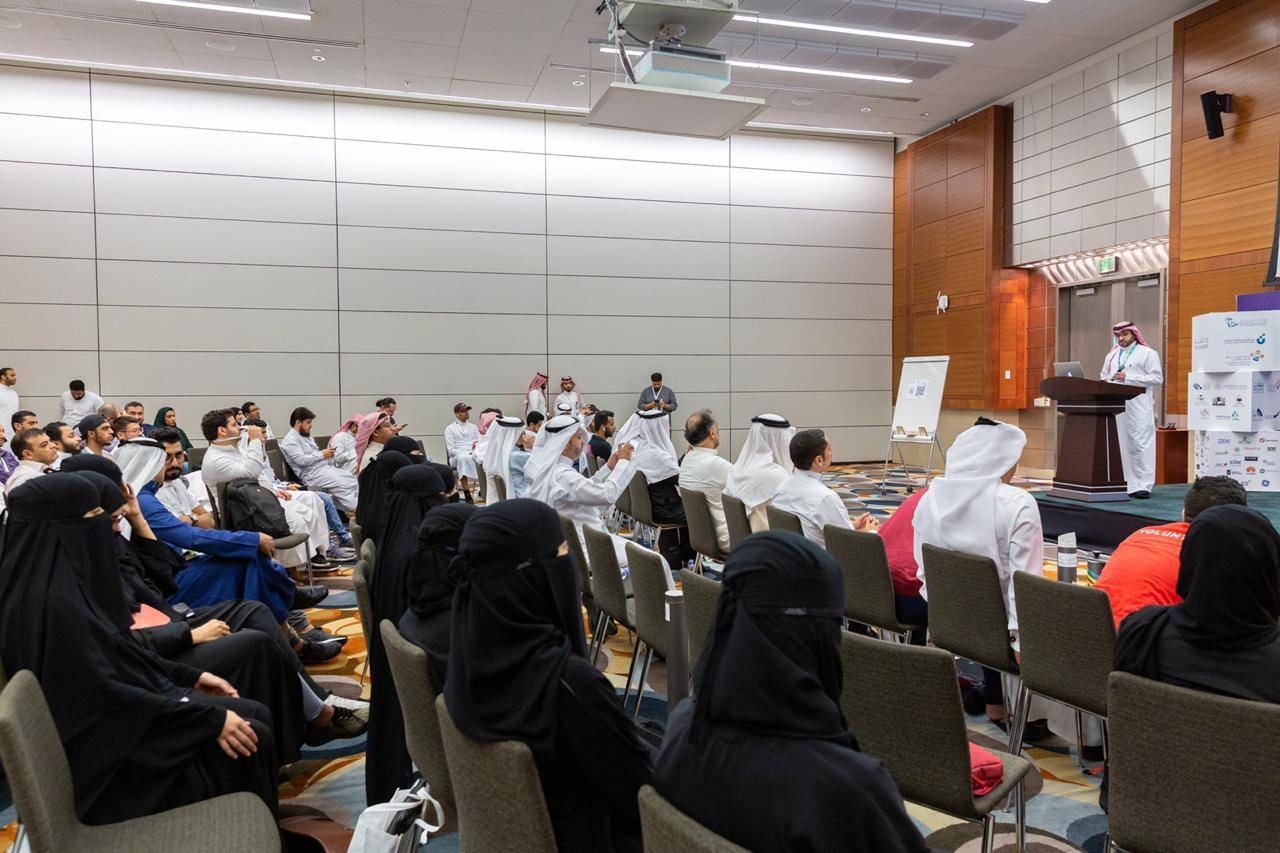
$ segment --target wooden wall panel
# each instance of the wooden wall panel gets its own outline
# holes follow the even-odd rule
[[[1173,127],[1182,126],[1184,140],[1207,136],[1199,97],[1203,92],[1214,91],[1233,94],[1233,112],[1221,114],[1224,129],[1228,131],[1240,124],[1280,113],[1280,86],[1276,85],[1277,58],[1273,49],[1185,81],[1180,101],[1183,107],[1181,124],[1174,118]],[[1254,2],[1273,2],[1273,0],[1254,0]]]
[[[1270,247],[1274,237],[1276,206],[1276,182],[1258,184],[1204,198],[1183,201],[1182,214],[1182,237],[1179,258],[1183,261]]]
[[[947,215],[954,215],[972,210],[979,209],[983,206],[985,172],[980,169],[971,169],[947,180]]]
[[[913,152],[912,187],[917,190],[946,179],[947,175],[947,149],[944,143],[929,143],[931,137],[916,143],[921,146],[919,150]]]
[[[1182,148],[1182,201],[1198,199],[1255,185],[1260,178],[1271,182],[1280,177],[1280,113],[1236,126],[1230,135],[1216,140],[1209,140],[1206,135],[1184,140]]]
[[[1189,80],[1277,46],[1280,30],[1275,10],[1265,3],[1244,3],[1213,16],[1202,23],[1188,28],[1185,46],[1187,59],[1184,64],[1184,77]]]

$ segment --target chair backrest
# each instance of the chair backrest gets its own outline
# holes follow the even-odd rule
[[[636,632],[640,639],[664,659],[667,655],[666,604],[665,600],[667,569],[663,557],[655,552],[631,543],[626,543],[626,550],[634,598]]]
[[[286,464],[282,452],[277,448],[266,451],[269,464],[277,480],[284,481],[293,479],[286,470]]]
[[[929,606],[929,626],[935,645],[952,653],[1001,672],[1018,673],[1018,667],[1010,645],[1007,611],[996,565],[989,558],[966,554],[925,544],[922,549]]]
[[[381,636],[403,714],[407,748],[415,766],[429,783],[431,795],[440,802],[444,811],[446,826],[441,832],[456,830],[457,812],[435,702],[440,692],[433,683],[428,668],[426,653],[423,649],[405,639],[390,620],[383,620],[380,626]]]
[[[1109,829],[1112,840],[1126,850],[1168,853],[1194,853],[1207,850],[1275,851],[1280,837],[1280,747],[1280,705],[1209,694],[1116,672],[1109,679]]]
[[[494,474],[492,477],[494,483],[494,487],[499,501],[504,501],[508,499],[508,493],[506,479],[500,474]]]
[[[81,826],[76,814],[71,773],[59,735],[38,681],[30,671],[24,670],[15,674],[0,695],[0,755],[17,810],[28,834],[34,853],[52,853],[72,847],[71,840]]]
[[[1016,572],[1013,578],[1019,623],[1021,674],[1024,684],[1033,692],[1060,701],[1102,717],[1107,715],[1107,680],[1113,668],[1115,632],[1108,594],[1104,591],[1055,581],[1030,572]]]
[[[279,440],[274,438],[268,439],[264,442],[264,449],[268,451],[277,450],[279,446]]]
[[[367,562],[363,555],[358,560],[353,568],[352,583],[357,603],[366,652],[366,658],[363,666],[368,667],[367,653],[371,645],[370,640],[371,635],[374,630],[374,615],[369,584],[374,564]]]
[[[605,531],[585,525],[582,530],[592,570],[591,577],[593,596],[596,606],[603,610],[616,621],[628,628],[634,628],[627,614],[627,593],[618,560],[613,537]]]
[[[641,786],[638,796],[643,838],[644,853],[690,853],[695,850],[704,853],[747,853],[746,848],[742,848],[703,826],[681,812],[663,797],[650,785]]]
[[[320,436],[315,436],[314,438],[318,448],[322,450],[326,449],[332,436],[330,435],[324,435]]]
[[[825,525],[824,530],[826,549],[841,567],[844,578],[844,615],[852,621],[871,626],[896,630],[897,620],[893,587],[883,540],[877,534],[852,530],[839,525]]]
[[[457,807],[461,853],[505,853],[517,847],[525,853],[556,853],[557,848],[551,822],[534,758],[528,746],[520,741],[478,742],[456,729],[442,694],[436,700],[436,708]]]
[[[594,601],[591,580],[590,564],[583,550],[581,539],[578,535],[576,527],[572,520],[560,514],[560,521],[563,535],[569,548],[569,552],[573,557],[578,579],[579,588],[584,602]]]
[[[743,501],[735,497],[722,493],[722,503],[725,513],[731,548],[735,548],[752,533],[748,511]]]
[[[679,490],[688,526],[690,546],[698,553],[713,560],[722,561],[726,556],[720,551],[718,536],[706,494],[702,492],[681,487]]]
[[[788,511],[769,505],[766,509],[770,531],[787,531],[803,536],[803,528],[799,517]]]
[[[616,509],[624,515],[632,517],[632,498],[630,488],[630,483],[628,483],[628,488],[622,490],[615,502]]]
[[[640,523],[651,526],[657,526],[653,518],[652,505],[648,489],[648,480],[642,471],[636,470],[630,480],[627,489],[629,496],[630,509],[628,513]]]
[[[721,583],[686,569],[681,569],[681,585],[683,596],[691,669],[696,666],[713,625],[719,596],[722,589]]]
[[[851,730],[856,733],[862,751],[883,761],[905,798],[960,817],[977,818],[973,803],[967,733],[953,658],[948,652],[935,648],[894,644],[843,632],[841,652],[844,673],[841,706]]]
[[[192,471],[199,470],[202,465],[203,459],[207,452],[207,447],[193,447],[187,451],[187,460]]]
[[[478,461],[476,462],[477,474],[477,480],[479,492],[479,497],[482,502],[487,503],[487,481],[485,469],[482,463]]]
[[[588,447],[586,451],[587,455],[587,467],[589,475],[594,476],[599,470],[601,462],[599,458]]]
[[[359,558],[367,562],[370,573],[376,564],[376,543],[371,539],[365,537],[360,547]]]
[[[348,530],[352,538],[355,547],[358,553],[362,547],[364,539],[362,527],[353,517],[347,523]]]
[[[221,482],[215,485],[213,492],[209,495],[210,499],[210,509],[216,529],[227,529],[222,513],[222,509],[226,504],[226,497],[229,485],[229,482]]]

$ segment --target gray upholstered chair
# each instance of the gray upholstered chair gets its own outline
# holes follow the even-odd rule
[[[585,450],[586,456],[586,462],[589,476],[594,476],[599,470],[602,461],[588,448]]]
[[[369,664],[368,653],[371,646],[370,638],[374,627],[373,609],[369,584],[374,565],[366,559],[363,550],[353,569],[352,580],[353,590],[355,594],[365,647],[365,659],[361,666],[360,683],[363,684]],[[373,545],[366,539],[366,544]]]
[[[1083,764],[1082,711],[1105,720],[1107,716],[1107,684],[1113,667],[1115,631],[1109,597],[1105,591],[1054,581],[1034,573],[1015,572],[1013,580],[1019,618],[1021,677],[1029,695],[1037,694],[1075,708],[1077,743],[1077,761]],[[1104,757],[1107,745],[1104,726]]]
[[[507,853],[515,848],[525,853],[556,853],[557,847],[538,772],[532,753],[527,744],[517,741],[478,742],[456,729],[442,694],[436,700],[436,708],[457,807],[460,853]]]
[[[893,586],[883,540],[877,534],[852,530],[838,525],[825,525],[824,530],[826,549],[841,567],[844,577],[844,616],[850,621],[876,628],[884,636],[905,643],[912,631],[925,630],[926,626],[902,623],[897,618]]]
[[[1276,850],[1280,832],[1280,737],[1280,705],[1221,696],[1151,681],[1132,674],[1116,672],[1110,675],[1108,701],[1111,747],[1109,770],[1109,847],[1137,853],[1195,853],[1208,850],[1230,850],[1234,853],[1259,853]]]
[[[565,516],[559,515],[562,532],[574,561],[582,603],[586,607],[588,615],[588,623],[594,627],[598,618],[599,609],[595,602],[592,588],[590,566],[574,522]]]
[[[189,466],[192,471],[200,470],[204,458],[207,452],[207,446],[203,447],[193,447],[187,451],[187,459]]]
[[[618,532],[625,521],[628,527],[634,525],[634,518],[632,514],[632,501],[630,487],[630,482],[627,488],[622,489],[614,505],[614,511],[610,519],[610,529],[614,532]]]
[[[364,560],[368,563],[370,574],[376,563],[376,543],[371,539],[365,538],[361,545],[359,553],[359,558]]]
[[[613,537],[605,531],[584,525],[585,546],[592,568],[591,583],[595,602],[600,611],[600,616],[593,626],[590,658],[594,665],[598,657],[608,630],[608,621],[612,620],[630,631],[635,632],[635,618],[634,603],[629,597],[618,561]]]
[[[747,853],[746,849],[735,844],[703,826],[681,812],[649,785],[641,786],[638,796],[642,828],[644,853],[691,853],[696,850],[705,853]]]
[[[649,492],[649,481],[642,471],[636,470],[630,480],[627,489],[630,499],[630,509],[629,513],[639,526],[650,528],[655,531],[654,539],[657,540],[664,531],[684,529],[687,524],[665,523],[659,523],[653,518],[652,504]]]
[[[695,571],[701,573],[703,558],[722,563],[727,556],[720,550],[715,524],[706,494],[702,492],[683,488],[679,489],[688,525],[690,545],[697,555],[694,567]]]
[[[746,538],[752,534],[749,517],[749,513],[743,501],[735,497],[722,493],[722,505],[725,511],[726,521],[730,538],[731,550],[735,548]]]
[[[668,653],[667,644],[666,609],[665,593],[668,588],[668,570],[665,560],[657,552],[627,542],[626,549],[631,582],[635,597],[634,602],[637,640],[645,647],[644,658],[639,668],[639,678],[636,689],[636,703],[632,713],[633,717],[637,716],[643,695],[645,681],[655,653],[665,659]]]
[[[941,649],[888,643],[844,632],[841,650],[844,673],[841,705],[851,730],[856,733],[862,751],[883,761],[905,799],[965,820],[980,822],[983,827],[982,853],[993,853],[996,818],[992,813],[1010,793],[1014,794],[1016,850],[1025,850],[1025,809],[1023,781],[1035,765],[1016,755],[992,751],[1004,763],[1004,778],[995,789],[980,797],[973,796],[967,730],[952,656]]]
[[[425,651],[405,638],[390,620],[383,620],[379,627],[403,716],[407,748],[415,766],[430,786],[430,794],[439,801],[444,812],[445,823],[438,833],[448,833],[457,829],[457,811],[436,708],[436,699],[439,693],[430,676]]]
[[[269,452],[269,451],[278,450],[279,446],[279,440],[274,438],[265,440],[264,445],[264,449]]]
[[[1010,643],[1007,611],[996,565],[991,559],[923,544],[922,551],[929,605],[929,626],[934,645],[1005,675],[1016,676],[1021,673]],[[1005,689],[1006,719],[1012,721],[1009,727],[1009,751],[1022,741],[1019,723],[1027,703],[1026,685],[1020,681],[1017,694],[1012,703]]]
[[[714,622],[718,600],[722,587],[721,583],[686,569],[681,569],[681,580],[690,658],[691,674],[696,665]]]
[[[282,452],[278,448],[267,450],[267,456],[268,462],[277,480],[284,481],[289,481],[294,479],[291,471],[286,472],[286,464]]]
[[[307,532],[293,533],[287,536],[274,538],[274,545],[278,552],[304,546],[305,566],[308,584],[313,583],[311,561],[310,537]],[[216,485],[210,501],[211,512],[215,526],[219,529],[228,529],[222,508],[226,506],[226,500],[229,482],[221,482]]]
[[[498,500],[503,501],[508,499],[508,492],[506,480],[501,474],[494,474],[492,477]]]
[[[219,853],[232,850],[250,853],[274,853],[280,849],[279,832],[270,810],[260,798],[250,793],[231,794],[120,823],[91,826],[81,823],[76,813],[71,773],[61,739],[35,675],[26,670],[16,673],[0,695],[0,752],[10,788],[32,853],[125,853],[162,848],[175,839],[181,839],[181,849],[198,853]]]
[[[359,554],[364,538],[362,528],[353,517],[348,522],[347,526],[352,538],[355,549]]]
[[[766,508],[770,531],[783,531],[790,532],[803,536],[803,528],[799,517],[788,511],[780,509],[771,505]]]

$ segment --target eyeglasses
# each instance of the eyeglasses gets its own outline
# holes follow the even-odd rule
[[[173,461],[186,459],[187,455],[185,451],[180,451],[176,453],[167,453],[166,456],[167,461]]]

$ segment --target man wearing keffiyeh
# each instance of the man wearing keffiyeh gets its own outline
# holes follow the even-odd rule
[[[1155,456],[1154,389],[1164,383],[1159,354],[1146,344],[1141,331],[1132,322],[1122,321],[1111,327],[1116,343],[1107,356],[1099,376],[1102,380],[1144,387],[1145,393],[1127,401],[1125,412],[1116,416],[1123,469],[1129,495],[1134,498],[1149,498],[1154,484]]]

